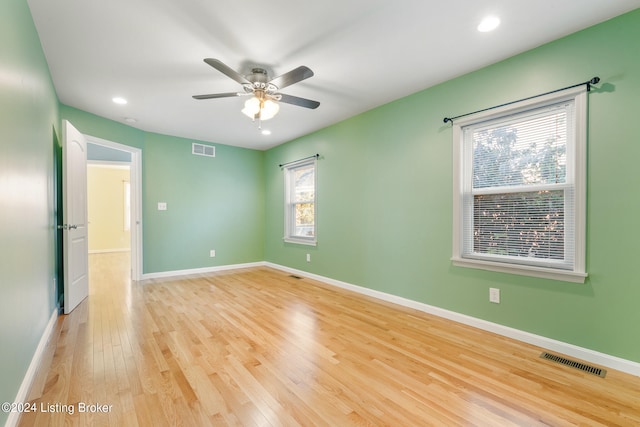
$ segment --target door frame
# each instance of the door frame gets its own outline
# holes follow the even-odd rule
[[[131,279],[135,281],[140,281],[143,270],[142,220],[142,150],[137,148],[85,134],[86,142],[93,144],[129,153],[131,156],[130,171],[131,223]]]

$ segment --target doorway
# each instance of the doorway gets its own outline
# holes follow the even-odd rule
[[[88,216],[88,246],[89,254],[95,254],[117,252],[130,252],[131,246],[130,232],[131,228],[130,193],[130,162],[110,161],[99,161],[88,159],[87,164],[87,194]],[[92,148],[88,143],[88,155],[91,156]]]
[[[120,181],[118,188],[113,190],[123,197],[119,202],[109,207],[116,210],[108,212],[108,216],[114,216],[114,221],[108,225],[111,231],[102,230],[103,238],[96,234],[98,229],[93,229],[93,241],[90,233],[89,242],[93,247],[89,252],[123,251],[130,248],[131,274],[131,280],[140,280],[142,273],[142,263],[141,180],[141,150],[121,144],[91,136],[85,135],[88,145],[88,168],[110,173],[105,174],[111,176],[111,180],[115,179]],[[95,226],[106,226],[97,224],[100,220],[98,215],[94,220],[94,224],[89,224],[90,230]],[[100,200],[93,208],[100,207]],[[110,198],[119,197],[111,193]],[[105,175],[104,172],[97,175]],[[92,194],[89,198],[96,195]],[[128,241],[124,242],[125,237]]]

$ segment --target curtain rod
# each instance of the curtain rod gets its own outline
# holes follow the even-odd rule
[[[543,96],[584,85],[587,85],[587,91],[589,91],[592,84],[596,84],[601,80],[597,76],[587,81],[569,86],[563,88],[540,94],[517,100],[487,108],[453,117],[445,117],[443,121],[445,123],[449,122],[453,123],[453,120],[463,117],[482,112],[498,108],[520,102]]]
[[[318,154],[314,154],[314,155],[303,158],[296,160],[280,164],[278,166],[282,168],[284,166],[294,163],[313,158],[318,158],[321,156]]]

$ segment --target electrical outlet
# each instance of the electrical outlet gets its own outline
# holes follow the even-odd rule
[[[490,302],[495,303],[500,303],[500,289],[496,288],[490,288],[489,291],[489,298]]]
[[[311,262],[311,258],[309,253],[307,253],[306,256],[306,260],[307,262]]]
[[[210,257],[215,257],[216,255],[216,251],[214,250],[210,250]]]
[[[167,203],[165,202],[158,202],[157,207],[158,210],[161,211],[166,211],[167,209]]]

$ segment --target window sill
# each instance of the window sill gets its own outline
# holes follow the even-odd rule
[[[305,245],[310,246],[317,246],[317,240],[299,239],[287,237],[283,237],[284,242],[289,243]]]
[[[551,269],[539,267],[520,265],[509,264],[463,258],[454,257],[450,258],[454,266],[500,272],[547,279],[577,283],[584,283],[587,273]]]

